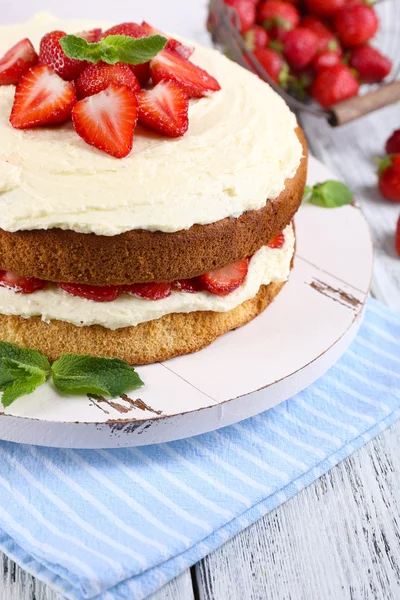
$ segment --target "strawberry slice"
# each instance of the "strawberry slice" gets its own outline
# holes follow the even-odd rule
[[[172,283],[172,286],[175,290],[187,293],[196,293],[201,290],[201,286],[198,278],[193,278],[191,279],[187,279],[177,280]]]
[[[107,89],[77,102],[72,112],[72,119],[74,127],[79,136],[89,144],[117,158],[126,157],[132,149],[134,132],[137,123],[138,111],[136,96],[128,87],[111,84]]]
[[[39,59],[39,64],[45,64],[53,68],[56,73],[63,79],[69,81],[75,80],[83,69],[87,66],[87,62],[73,59],[66,56],[60,44],[59,40],[67,35],[64,31],[53,31],[43,36],[40,42]]]
[[[142,284],[135,284],[124,286],[124,291],[129,294],[150,300],[159,300],[171,296],[171,285],[168,283],[144,283]]]
[[[0,60],[0,85],[8,85],[17,84],[25,73],[38,62],[38,56],[32,44],[29,39],[25,38],[13,46]]]
[[[126,22],[114,26],[102,33],[102,39],[110,35],[123,35],[136,38],[149,37],[145,29],[136,23],[132,22]],[[148,82],[150,78],[150,63],[146,62],[138,65],[129,65],[129,66],[139,81],[141,86],[145,86]]]
[[[57,283],[58,287],[69,294],[97,302],[110,302],[115,300],[119,296],[120,292],[119,286],[93,286],[85,284],[67,283]]]
[[[172,50],[176,52],[185,58],[190,58],[194,51],[193,47],[184,44],[175,39],[170,37],[166,34],[160,30],[143,21],[141,24],[141,26],[146,32],[148,36],[157,34],[162,36],[168,39],[168,43],[166,45],[166,49]]]
[[[185,90],[189,97],[198,98],[205,96],[214,91],[221,90],[220,86],[216,79],[207,73],[207,72],[173,51],[164,49],[154,58],[150,62],[150,68],[152,79],[155,84],[163,80],[168,80],[173,81],[181,85]]]
[[[82,31],[76,34],[75,35],[84,39],[90,43],[94,43],[98,42],[101,38],[103,33],[101,28],[95,28],[90,30]]]
[[[220,296],[225,296],[237,289],[242,285],[247,275],[248,271],[249,259],[243,259],[243,260],[236,262],[219,269],[206,273],[198,278],[201,284],[202,288],[215,295]]]
[[[96,94],[105,89],[111,84],[121,85],[125,85],[135,92],[141,90],[140,85],[135,75],[127,64],[117,63],[113,65],[100,62],[89,66],[81,73],[76,81],[76,89],[78,98],[82,98]]]
[[[26,74],[17,85],[10,120],[13,127],[19,129],[25,129],[40,125],[49,125],[61,123],[69,119],[73,107],[76,102],[75,82],[67,82],[62,79],[47,65],[37,65]]]
[[[29,278],[22,276],[17,275],[14,273],[2,270],[4,271],[0,271],[0,286],[8,288],[20,293],[29,294],[35,291],[43,288],[45,282],[39,279],[35,278]]]
[[[188,129],[189,122],[188,117],[189,103],[189,99],[183,88],[178,84],[171,81],[161,81],[152,90],[144,90],[138,93],[137,96],[139,111],[139,122],[144,126],[171,137],[179,137],[184,135]]]
[[[269,248],[278,249],[282,248],[285,241],[284,233],[280,233],[272,239],[267,245]]]

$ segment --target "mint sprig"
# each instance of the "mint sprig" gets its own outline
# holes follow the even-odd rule
[[[102,61],[110,64],[114,64],[118,62],[135,65],[145,63],[152,59],[164,48],[168,41],[165,37],[157,34],[148,37],[140,38],[134,38],[129,36],[119,35],[110,35],[98,42],[92,43],[76,35],[67,35],[60,39],[60,43],[63,50],[68,58],[95,63]]]
[[[303,197],[303,202],[308,202],[314,205],[326,208],[334,208],[349,204],[351,204],[353,200],[353,194],[347,186],[341,182],[332,180],[328,180],[322,183],[319,183],[313,186],[306,186]]]
[[[112,359],[83,355],[65,354],[51,365],[46,357],[36,350],[22,348],[7,342],[0,342],[0,392],[3,392],[2,403],[4,407],[8,407],[18,398],[31,393],[51,376],[55,387],[64,393],[79,394],[102,394],[114,397],[139,388],[144,385],[136,371],[124,361],[117,359]]]

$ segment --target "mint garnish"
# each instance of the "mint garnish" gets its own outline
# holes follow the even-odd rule
[[[347,186],[341,182],[332,180],[329,180],[322,183],[319,183],[313,186],[306,186],[303,197],[303,202],[308,202],[314,205],[329,208],[334,208],[349,204],[351,204],[353,200],[353,194]]]
[[[52,364],[52,369],[53,383],[60,391],[70,393],[84,393],[105,394],[113,397],[118,396],[131,390],[137,389],[143,385],[143,383],[139,376],[132,367],[122,360],[80,355],[66,354]]]
[[[2,399],[3,406],[7,407],[18,398],[31,393],[52,375],[54,384],[61,392],[78,394],[82,393],[103,394],[115,397],[132,390],[138,389],[144,385],[136,371],[124,361],[117,359],[112,359],[83,355],[65,354],[51,366],[47,358],[36,350],[23,348],[7,342],[0,342],[0,392],[3,392]]]
[[[118,62],[135,65],[145,63],[152,59],[164,48],[168,41],[165,37],[157,34],[148,37],[140,38],[134,38],[129,36],[119,35],[111,35],[95,43],[91,43],[81,37],[74,35],[68,35],[60,39],[60,43],[63,50],[68,58],[95,63],[102,61],[110,64],[114,64]]]

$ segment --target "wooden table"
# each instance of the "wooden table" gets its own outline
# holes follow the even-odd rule
[[[400,421],[278,509],[269,514],[153,595],[150,600],[395,600],[400,599]],[[393,129],[400,127],[400,105],[395,105],[338,130],[333,130],[323,122],[311,117],[301,119],[309,140],[311,152],[347,182],[360,202],[372,229],[376,252],[376,262],[373,292],[376,297],[400,312],[400,260],[394,252],[394,233],[400,205],[382,201],[377,190],[375,168],[372,158],[382,153],[385,140]],[[162,28],[179,30],[202,42],[207,42],[207,35],[203,29],[205,0],[168,0],[154,0],[146,5],[146,14],[137,0],[133,16],[127,16],[124,0],[113,0],[113,20],[144,17]],[[0,555],[0,600],[55,600],[56,596],[50,589],[24,572],[6,557]],[[6,15],[10,21],[21,15],[21,4],[25,5],[26,16],[41,7],[41,0],[34,0],[16,3],[11,0],[0,0],[0,16]],[[90,3],[78,10],[79,0],[70,0],[68,6],[58,7],[57,14],[91,16]],[[392,14],[393,20],[390,33],[396,36],[400,21],[400,1],[379,8]],[[96,14],[109,19],[109,5],[99,3]],[[48,0],[47,7],[58,6],[58,0]]]

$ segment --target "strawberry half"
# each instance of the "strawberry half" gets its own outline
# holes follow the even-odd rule
[[[114,26],[102,33],[102,38],[112,35],[123,35],[136,38],[141,38],[149,36],[145,29],[136,23],[132,22],[126,22]],[[131,69],[139,81],[141,86],[145,86],[148,82],[150,78],[150,63],[146,62],[138,65],[129,65]]]
[[[22,276],[17,275],[11,272],[6,271],[2,270],[4,271],[0,271],[0,286],[8,288],[20,293],[29,294],[35,291],[43,288],[45,282],[39,279],[35,278],[29,278]]]
[[[187,293],[196,293],[201,290],[201,286],[198,278],[193,278],[191,279],[187,279],[177,280],[172,283],[173,289],[179,291]]]
[[[184,135],[188,129],[189,120],[188,119],[189,99],[186,93],[180,85],[171,81],[161,81],[152,90],[144,90],[137,93],[137,97],[139,110],[139,122],[143,125],[158,132],[171,137],[179,137]]]
[[[150,68],[152,79],[155,84],[163,80],[173,81],[181,85],[185,90],[190,98],[199,98],[207,95],[211,92],[217,91],[221,89],[219,84],[215,78],[210,75],[204,70],[194,64],[185,58],[170,50],[163,50],[150,61]]]
[[[150,300],[160,300],[167,297],[171,296],[171,285],[168,283],[144,283],[142,284],[135,284],[124,286],[124,291],[129,294],[141,297],[142,298]]]
[[[248,271],[249,259],[244,259],[242,260],[231,264],[223,268],[212,271],[200,276],[198,279],[200,281],[202,288],[215,295],[221,296],[225,296],[237,289],[242,285],[247,275]]]
[[[137,123],[138,109],[136,97],[132,90],[125,86],[119,86],[112,84],[105,90],[77,102],[72,112],[72,119],[74,127],[79,136],[89,144],[117,158],[126,157],[132,149],[134,132]]]
[[[90,43],[94,43],[98,42],[101,38],[103,33],[101,28],[95,28],[90,30],[82,31],[74,35],[76,35],[84,39]]]
[[[82,98],[96,94],[113,84],[120,85],[125,85],[135,92],[141,90],[140,85],[135,75],[127,64],[118,63],[113,65],[100,62],[89,66],[81,73],[76,81],[76,89],[78,98]]]
[[[173,38],[169,37],[168,35],[161,31],[155,28],[146,22],[144,20],[141,24],[141,26],[146,32],[148,36],[157,34],[162,36],[168,39],[168,43],[166,45],[166,49],[172,50],[176,52],[185,58],[190,58],[194,51],[194,47],[186,45]]]
[[[63,79],[69,81],[76,79],[82,70],[87,66],[87,62],[68,58],[61,47],[59,40],[67,35],[64,31],[54,31],[47,34],[40,40],[39,63],[47,65],[53,68],[56,73]]]
[[[280,233],[272,239],[267,245],[270,248],[275,249],[279,249],[283,247],[285,240],[284,233]]]
[[[10,120],[13,127],[19,129],[26,129],[34,126],[58,124],[64,122],[70,117],[72,109],[76,102],[75,82],[67,82],[62,79],[47,65],[36,65],[20,81],[16,89]]]
[[[110,302],[115,300],[120,295],[120,288],[117,286],[93,286],[85,284],[67,283],[57,283],[58,287],[69,294],[98,302]]]
[[[25,38],[13,46],[0,60],[0,85],[8,85],[17,84],[25,73],[38,62],[38,56],[32,44],[29,39]]]

